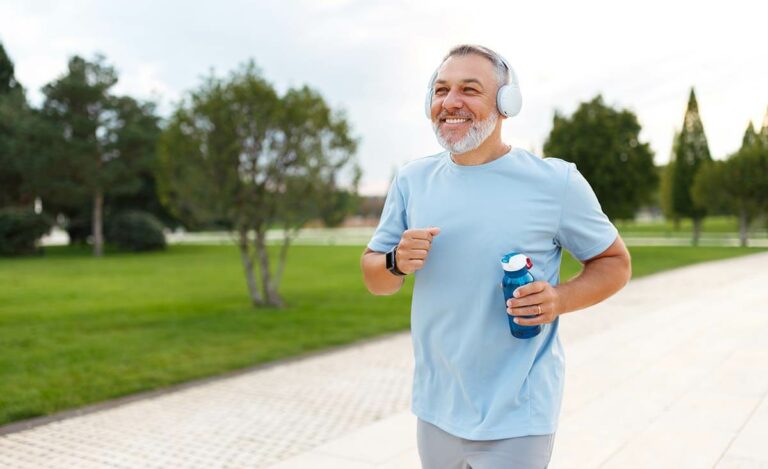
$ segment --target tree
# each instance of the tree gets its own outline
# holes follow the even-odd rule
[[[676,135],[673,144],[672,156],[668,169],[667,179],[669,186],[666,196],[665,204],[675,220],[682,218],[691,218],[693,222],[693,244],[698,246],[701,230],[701,223],[706,213],[706,206],[698,205],[694,203],[691,192],[695,176],[702,166],[712,161],[702,122],[700,118],[695,92],[692,87],[682,128]]]
[[[161,136],[159,146],[158,182],[161,199],[174,215],[189,225],[198,226],[216,220],[232,227],[243,265],[250,299],[255,306],[281,306],[283,301],[278,292],[289,246],[298,229],[310,218],[317,215],[320,201],[336,189],[336,177],[343,170],[351,168],[358,175],[353,158],[357,143],[349,136],[349,127],[343,116],[333,113],[319,94],[307,87],[289,90],[280,98],[251,61],[224,79],[211,75],[201,86],[178,105]],[[266,231],[273,227],[283,227],[283,236],[275,270],[267,252]]]
[[[581,104],[570,118],[555,114],[552,129],[544,146],[545,156],[562,156],[574,162],[593,188],[606,214],[611,218],[630,219],[643,204],[649,202],[655,190],[658,180],[653,161],[653,154],[648,144],[640,142],[639,135],[641,128],[635,115],[630,110],[617,110],[605,105],[600,94],[591,101]]]
[[[750,121],[746,130],[745,131],[742,141],[742,148],[747,147],[754,145],[758,142],[760,138],[760,133],[756,132],[753,125],[751,121]]]
[[[359,195],[349,190],[337,189],[321,199],[320,211],[318,215],[326,227],[339,227],[349,214],[357,212],[361,202]]]
[[[664,217],[673,221],[674,229],[677,230],[680,228],[680,216],[675,210],[673,202],[673,179],[675,172],[675,156],[679,140],[679,132],[675,131],[673,139],[673,143],[669,161],[668,162],[660,176],[660,185],[659,192],[660,204]]]
[[[768,147],[768,110],[767,110],[763,120],[763,124],[762,125],[761,130],[758,135],[758,138],[762,144]]]
[[[45,98],[42,113],[56,130],[57,145],[47,156],[46,172],[47,188],[46,203],[71,217],[87,218],[82,214],[84,207],[89,206],[94,255],[101,256],[103,252],[103,225],[105,196],[134,193],[141,187],[140,174],[150,166],[158,131],[153,104],[140,103],[129,97],[114,96],[110,91],[118,79],[115,69],[105,63],[104,57],[98,56],[90,62],[76,56],[69,60],[67,73],[43,88]]]
[[[764,212],[768,201],[768,155],[756,147],[752,146],[743,148],[724,161],[715,161],[704,165],[696,175],[692,189],[692,194],[695,202],[712,210],[724,209],[738,216],[740,245],[747,246],[749,226],[756,216]]]
[[[15,69],[13,63],[3,47],[2,43],[0,43],[0,95],[6,95],[21,88],[15,77]]]
[[[33,111],[29,108],[23,89],[15,77],[13,64],[0,43],[0,189],[0,207],[25,207],[32,211],[35,195],[30,179],[25,177],[30,171],[32,152],[30,141],[35,124]]]
[[[155,105],[149,102],[141,103],[129,97],[115,97],[114,108],[120,124],[114,128],[115,133],[114,150],[121,155],[130,157],[123,158],[125,163],[133,163],[132,167],[121,170],[131,175],[121,190],[110,190],[106,192],[104,204],[106,218],[122,212],[142,211],[153,215],[167,225],[179,224],[160,203],[157,193],[154,171],[157,163],[157,143],[160,133]]]

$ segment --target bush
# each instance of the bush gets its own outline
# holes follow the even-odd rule
[[[87,245],[88,239],[92,233],[92,221],[90,212],[85,211],[86,215],[84,216],[67,217],[66,222],[62,227],[66,230],[69,237],[69,245]]]
[[[31,254],[40,252],[36,242],[50,231],[53,225],[52,219],[46,215],[34,213],[28,209],[16,208],[2,208],[0,212],[0,256]]]
[[[121,249],[131,251],[165,250],[166,244],[162,223],[155,217],[147,212],[135,211],[125,211],[107,219],[105,234],[106,241],[115,245]]]

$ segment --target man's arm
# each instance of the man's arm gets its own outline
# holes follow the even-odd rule
[[[437,226],[424,229],[409,229],[404,232],[397,247],[396,256],[396,263],[399,270],[407,275],[423,268],[431,247],[433,238],[439,234],[440,230]],[[363,272],[364,282],[369,291],[375,295],[390,295],[396,293],[402,286],[404,282],[404,277],[395,275],[386,269],[386,262],[385,253],[377,252],[367,248],[361,258],[361,268]]]
[[[361,258],[361,268],[363,272],[364,282],[368,290],[375,295],[390,295],[398,292],[404,283],[404,277],[394,275],[386,269],[385,254],[366,248]]]
[[[602,253],[584,262],[582,271],[571,280],[553,287],[547,281],[537,281],[519,288],[515,293],[515,298],[508,301],[508,313],[515,316],[537,315],[531,318],[516,318],[517,323],[523,325],[532,325],[550,323],[559,315],[588,307],[600,302],[612,295],[625,286],[631,276],[631,257],[621,237],[617,235],[616,240]]]

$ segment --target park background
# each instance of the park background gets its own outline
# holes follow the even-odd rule
[[[226,2],[189,9],[183,3],[3,2],[0,6],[0,247],[0,399],[0,425],[409,328],[410,282],[402,294],[385,298],[371,297],[362,286],[358,260],[397,166],[439,150],[422,111],[427,78],[450,46],[464,41],[488,45],[508,57],[519,74],[524,97],[523,114],[505,123],[504,138],[518,147],[576,162],[629,243],[636,277],[690,263],[755,252],[766,245],[768,155],[768,69],[760,24],[767,8],[756,2],[734,2],[727,9],[690,2],[648,4],[636,9],[614,3],[472,4],[427,2]],[[565,256],[562,277],[574,276],[579,264]]]

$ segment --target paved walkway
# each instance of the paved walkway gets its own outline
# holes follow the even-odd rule
[[[567,357],[565,398],[551,468],[768,468],[768,253],[693,266],[633,281],[622,292],[601,305],[562,317],[562,335]],[[0,468],[219,468],[272,467],[276,469],[419,468],[414,419],[408,411],[412,360],[409,334],[403,333],[299,360],[288,362],[0,436]]]

